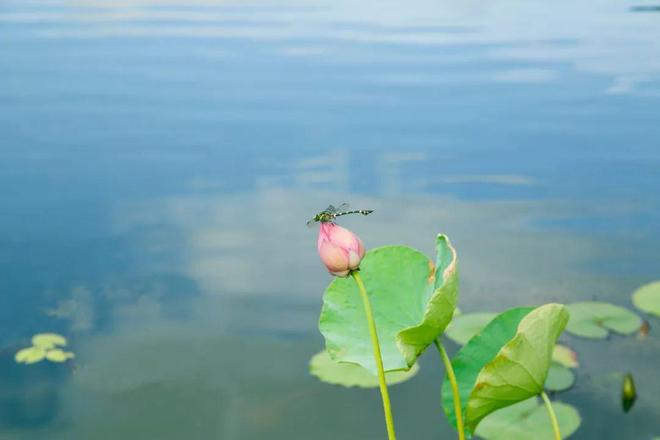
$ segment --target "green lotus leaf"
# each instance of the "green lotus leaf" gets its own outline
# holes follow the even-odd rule
[[[476,434],[486,440],[554,440],[554,435],[547,410],[537,397],[529,399],[496,411],[484,418],[477,429]],[[562,437],[567,438],[579,428],[581,421],[579,413],[573,406],[559,402],[553,402],[552,404],[557,417]]]
[[[42,348],[46,350],[54,348],[57,346],[67,346],[67,341],[65,337],[58,334],[52,333],[40,333],[42,334],[37,334],[32,337],[32,342],[33,346]]]
[[[468,399],[481,369],[496,356],[501,347],[515,336],[517,327],[522,319],[534,309],[530,307],[518,307],[504,312],[498,315],[492,320],[476,335],[470,339],[452,359],[452,365],[455,373],[464,415]],[[450,382],[445,378],[442,388],[442,402],[444,410],[451,425],[456,426],[456,415],[454,411],[453,396]]]
[[[556,344],[553,351],[552,360],[557,363],[567,368],[577,368],[579,364],[576,353],[568,347],[560,344]]]
[[[642,321],[636,314],[622,307],[603,302],[580,302],[567,305],[571,317],[566,328],[567,331],[575,335],[590,338],[601,339],[607,337],[610,330],[617,333],[625,335],[629,335],[635,332],[640,328]]]
[[[362,367],[356,364],[333,361],[325,350],[313,356],[310,362],[310,373],[322,381],[330,384],[348,387],[374,388],[379,386],[378,377]],[[409,371],[394,371],[386,373],[386,380],[388,385],[394,385],[406,381],[416,375],[419,369],[416,363]]]
[[[556,344],[553,351],[552,357],[552,361],[545,384],[545,389],[552,391],[563,391],[572,387],[575,382],[575,374],[570,370],[579,367],[577,355],[572,349],[564,345]]]
[[[15,355],[15,361],[18,363],[32,364],[40,361],[44,359],[46,355],[46,351],[39,347],[30,347],[19,350]]]
[[[554,391],[563,391],[569,389],[575,382],[575,375],[570,369],[563,365],[554,361],[552,361],[549,369],[547,378],[544,386],[547,390]]]
[[[541,393],[548,373],[556,340],[564,329],[569,319],[569,313],[562,304],[546,304],[533,310],[520,321],[515,337],[505,344],[492,361],[485,365],[478,375],[466,406],[466,427],[472,432],[484,417],[494,411]]]
[[[462,314],[455,316],[451,323],[446,329],[445,334],[448,338],[460,345],[464,345],[496,316],[496,313],[470,313],[468,314]]]
[[[426,256],[414,249],[403,246],[388,246],[370,250],[361,262],[360,271],[369,296],[377,329],[385,371],[407,370],[412,367],[420,353],[443,332],[453,316],[458,294],[457,254],[444,234],[437,237],[437,262],[435,267]],[[376,370],[369,332],[360,295],[354,280],[350,277],[334,279],[324,293],[319,328],[326,341],[326,349],[333,361],[355,363],[376,374]]]
[[[659,316],[660,316],[660,281],[656,281],[645,285],[637,289],[632,295],[632,299],[635,306],[642,311]]]
[[[66,352],[60,349],[51,349],[46,352],[45,357],[50,361],[59,363],[64,362],[75,357],[75,355],[71,352]]]

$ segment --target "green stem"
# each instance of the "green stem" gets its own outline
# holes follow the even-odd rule
[[[378,372],[379,385],[383,404],[385,418],[389,440],[396,440],[390,401],[386,382],[381,353],[376,328],[370,303],[366,290],[361,277],[358,271],[351,271],[351,274],[355,281],[359,289],[362,299],[369,328],[373,348],[374,356]]]
[[[453,368],[449,357],[444,347],[436,338],[434,342],[440,354],[446,370],[452,389],[454,407],[459,440],[465,440],[464,423],[462,415],[462,408],[458,386]]]
[[[549,414],[554,432],[555,440],[560,440],[562,439],[558,422],[557,418],[552,405],[546,393],[544,391],[540,394],[545,404],[547,410]]]

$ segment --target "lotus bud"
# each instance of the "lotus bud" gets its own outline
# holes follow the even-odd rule
[[[358,269],[360,263],[365,254],[365,250],[362,242],[359,237],[347,229],[330,222],[321,223],[317,243],[317,247],[319,255],[329,272],[333,275],[341,277],[346,277],[353,270]]]
[[[623,408],[626,413],[631,409],[637,397],[636,388],[634,382],[633,377],[631,373],[627,373],[624,378],[622,389],[622,404]]]

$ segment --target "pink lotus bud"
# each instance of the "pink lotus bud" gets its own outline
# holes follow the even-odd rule
[[[347,276],[351,270],[357,269],[365,253],[363,244],[359,237],[347,229],[330,222],[321,223],[319,233],[317,245],[318,252],[322,261],[332,275],[343,277]]]

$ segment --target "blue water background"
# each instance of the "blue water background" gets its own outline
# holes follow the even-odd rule
[[[342,223],[359,233],[368,247],[397,243],[412,245],[432,256],[435,233],[448,233],[461,258],[462,311],[498,311],[514,305],[599,299],[632,308],[630,293],[639,285],[660,278],[660,15],[646,2],[437,1],[379,2],[74,1],[4,0],[0,6],[0,439],[382,439],[384,432],[378,392],[332,388],[307,375],[307,360],[324,345],[316,326],[327,275],[315,256],[315,232],[303,226],[311,215],[331,203],[351,202],[354,207],[376,209],[369,218],[348,218]],[[577,439],[647,439],[660,434],[657,367],[660,358],[659,320],[649,317],[651,335],[644,340],[614,336],[604,342],[563,337],[580,355],[577,386],[555,397],[579,408],[583,421]],[[454,437],[440,410],[439,388],[443,373],[436,353],[430,351],[420,359],[421,372],[414,380],[391,389],[401,439]],[[67,365],[15,365],[12,354],[43,330],[66,334],[77,359]],[[631,414],[622,414],[619,399],[620,374],[632,370],[641,394]]]

